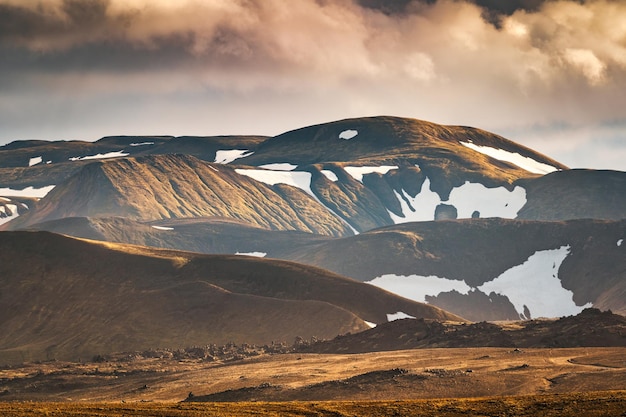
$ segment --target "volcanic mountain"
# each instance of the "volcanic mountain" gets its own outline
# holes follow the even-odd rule
[[[513,319],[574,314],[589,306],[624,311],[624,222],[626,215],[626,172],[571,169],[545,156],[492,133],[470,127],[444,126],[419,120],[384,116],[343,120],[302,128],[269,138],[260,136],[198,137],[107,137],[91,145],[81,142],[13,142],[0,150],[0,218],[0,230],[39,229],[108,241],[222,254],[247,253],[291,260],[328,269],[443,308],[473,320]]]
[[[81,216],[92,217],[117,216],[143,220],[157,220],[165,218],[180,218],[204,216],[214,216],[238,219],[257,226],[280,230],[302,230],[321,234],[340,235],[350,232],[349,228],[308,194],[294,187],[280,186],[272,187],[239,174],[229,166],[214,165],[186,155],[160,155],[154,156],[121,158],[94,162],[85,166],[41,200],[36,209],[16,219],[9,225],[13,229],[52,219]]]
[[[181,248],[198,252],[228,254],[243,253],[295,261],[299,263],[321,267],[358,280],[368,282],[405,297],[421,302],[426,302],[474,321],[491,320],[516,320],[522,317],[558,317],[579,312],[587,305],[626,314],[626,255],[626,220],[614,221],[585,219],[562,222],[545,222],[502,219],[468,219],[464,220],[408,223],[376,229],[356,236],[337,238],[292,231],[271,231],[219,219],[171,220],[145,224],[119,218],[66,218],[37,225],[33,228],[87,238],[168,248]]]
[[[428,302],[472,320],[514,320],[520,317],[556,317],[577,313],[586,306],[626,313],[626,221],[576,220],[564,222],[543,222],[500,219],[470,219],[465,220],[409,223],[377,229],[360,235],[339,240],[330,240],[320,244],[271,255],[325,268],[381,287],[411,299]]]
[[[397,312],[442,320],[463,320],[435,307],[407,300],[374,287],[316,268],[283,261],[258,259],[253,257],[206,255],[80,240],[44,232],[2,232],[0,239],[0,363],[21,362],[27,360],[88,358],[105,352],[132,351],[164,346],[180,347],[218,343],[269,343],[273,341],[292,341],[296,336],[325,338],[369,328],[366,322],[381,323]]]
[[[7,227],[13,230],[38,222],[69,216],[121,216],[139,220],[207,216],[223,216],[242,220],[264,227],[338,235],[367,231],[378,227],[407,222],[452,218],[491,217],[538,219],[562,219],[596,217],[615,219],[624,217],[624,173],[607,172],[600,176],[589,170],[561,176],[568,168],[553,160],[499,136],[474,128],[438,125],[420,120],[389,117],[373,117],[338,121],[291,131],[272,138],[254,137],[145,137],[110,137],[92,144],[102,150],[121,148],[116,151],[65,159],[66,155],[57,162],[37,154],[50,147],[79,146],[72,143],[14,143],[0,148],[0,162],[9,161],[0,173],[0,195],[14,196],[26,186],[67,188],[64,205],[77,205],[76,209],[54,208],[60,201],[42,202],[41,213]],[[251,213],[244,214],[226,210],[190,209],[183,202],[191,196],[179,193],[182,187],[162,187],[167,178],[188,178],[192,184],[197,178],[180,167],[206,171],[210,169],[191,159],[173,162],[175,152],[201,158],[206,162],[236,165],[234,170],[211,167],[214,172],[202,186],[204,193],[222,195],[221,182],[244,183],[233,172],[262,184],[255,186],[274,199],[268,188],[280,195],[281,205],[292,205],[292,210],[269,208],[255,197],[250,200],[261,213],[251,222]],[[107,197],[81,190],[75,183],[89,183],[89,175],[107,169],[119,174],[106,173],[107,180],[124,195],[112,197],[121,208],[133,206],[132,199],[147,203],[144,189],[154,192],[156,209],[149,213],[143,208],[114,210],[110,207],[96,210]],[[101,158],[115,158],[120,167],[108,166],[109,161],[92,161]],[[306,207],[323,208],[326,213],[303,213]],[[549,201],[555,195],[563,204],[557,211]],[[153,165],[158,172],[136,179]],[[213,201],[202,199],[190,203],[200,207]],[[132,157],[136,155],[157,155],[167,152],[171,155]],[[123,172],[134,179],[125,179],[118,172]],[[23,167],[13,167],[18,161]]]

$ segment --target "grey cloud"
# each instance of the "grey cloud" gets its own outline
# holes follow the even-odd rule
[[[524,128],[535,123],[548,125],[569,122],[579,125],[625,118],[623,92],[626,87],[626,28],[620,25],[626,13],[626,5],[619,1],[459,0],[233,0],[226,1],[166,0],[40,0],[38,8],[18,0],[0,0],[0,91],[11,93],[0,98],[0,109],[8,115],[31,109],[44,113],[50,107],[61,109],[80,101],[66,113],[78,115],[77,121],[96,121],[89,111],[94,102],[100,114],[110,106],[114,114],[137,114],[122,125],[130,134],[132,124],[151,120],[150,112],[161,112],[154,123],[163,123],[163,114],[172,114],[167,133],[188,134],[189,118],[201,120],[209,113],[215,115],[207,135],[221,123],[233,122],[245,107],[252,133],[281,133],[281,127],[271,131],[254,131],[253,125],[266,125],[276,114],[282,120],[298,120],[287,127],[353,116],[391,114],[423,118],[442,123],[467,124],[494,130]],[[3,133],[19,118],[6,116],[2,119]],[[180,133],[172,130],[178,120],[182,127]],[[46,117],[47,123],[55,124],[58,117]],[[221,127],[222,134],[240,130]],[[194,133],[203,131],[197,121]],[[563,139],[549,134],[555,142]]]

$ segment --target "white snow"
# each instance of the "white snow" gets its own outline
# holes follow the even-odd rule
[[[398,311],[398,312],[390,314],[386,314],[387,318],[389,322],[401,319],[409,318],[410,319],[414,319],[417,317],[411,316],[403,312]]]
[[[236,252],[235,255],[243,255],[248,256],[259,257],[263,258],[263,257],[267,256],[267,253],[261,252]]]
[[[333,182],[337,182],[338,181],[338,177],[337,176],[333,171],[329,170],[321,170],[320,172],[327,178],[331,181]]]
[[[154,142],[141,142],[139,143],[131,143],[130,146],[135,147],[139,146],[154,145]]]
[[[298,167],[297,166],[289,163],[273,163],[269,164],[261,165],[258,167],[271,170],[282,171],[291,171]]]
[[[254,153],[247,150],[239,150],[233,149],[235,150],[220,150],[216,151],[215,163],[226,164],[230,163],[237,159],[244,158],[253,154]]]
[[[33,157],[29,159],[29,167],[36,165],[43,162],[43,158],[40,156],[36,157]]]
[[[426,296],[436,296],[443,292],[449,292],[454,290],[462,294],[467,294],[471,288],[463,281],[446,279],[436,276],[429,276],[411,275],[407,276],[391,274],[385,274],[366,283],[370,284],[418,302],[426,302]]]
[[[95,155],[91,155],[79,157],[72,157],[68,159],[71,161],[87,160],[98,159],[104,159],[111,158],[128,156],[129,154],[128,153],[124,153],[123,150],[119,150],[121,151],[115,151],[102,154],[103,153],[99,153]]]
[[[525,305],[528,308],[532,317],[558,317],[578,314],[585,308],[591,307],[592,303],[582,306],[577,306],[573,300],[573,292],[563,288],[558,277],[558,271],[562,262],[568,255],[570,251],[570,246],[563,246],[557,249],[538,251],[529,257],[523,264],[512,267],[493,280],[483,284],[477,288],[486,294],[494,292],[508,297],[518,313],[523,313]]]
[[[4,206],[0,206],[0,212],[7,214],[7,217],[0,217],[0,225],[1,225],[10,221],[18,217],[19,215],[17,206],[13,204],[7,204]],[[8,216],[10,210],[11,214],[9,215]]]
[[[413,198],[402,189],[402,195],[395,191],[394,192],[401,206],[403,216],[398,216],[389,211],[390,217],[396,224],[417,221],[434,221],[435,208],[441,203],[452,205],[457,209],[457,218],[471,218],[473,212],[477,210],[482,218],[489,217],[516,218],[518,212],[526,203],[526,192],[524,188],[517,186],[510,192],[505,187],[488,188],[479,183],[471,183],[466,181],[462,186],[453,188],[447,201],[442,201],[438,194],[430,189],[430,180],[426,178],[419,193]]]
[[[366,321],[364,320],[365,323],[371,328],[373,328],[377,326],[375,323]]]
[[[22,190],[17,190],[9,188],[0,188],[0,195],[19,197],[25,197],[42,198],[52,190],[56,185],[50,185],[43,187],[39,188],[35,188],[31,186],[27,187]]]
[[[290,185],[301,189],[317,199],[310,187],[311,181],[311,173],[298,171],[276,171],[260,169],[234,169],[239,174],[244,175],[269,185],[282,184]]]
[[[9,199],[4,197],[0,197],[0,201],[12,201]]]
[[[455,188],[451,191],[449,200],[443,203],[455,206],[457,210],[457,214],[458,218],[471,218],[472,213],[476,210],[480,212],[480,217],[490,217],[515,218],[518,212],[526,203],[526,193],[525,189],[519,186],[515,187],[513,191],[509,191],[504,187],[488,188],[479,183],[471,183],[467,181],[462,186]]]
[[[623,241],[623,239],[619,239],[616,244],[617,244],[618,247],[622,245]]]
[[[362,182],[363,175],[376,172],[376,173],[385,174],[391,170],[398,169],[398,166],[352,166],[347,166],[343,169],[355,179],[360,182]]]
[[[174,228],[170,227],[162,226],[158,226],[155,225],[151,226],[151,227],[158,230],[167,231],[174,230]]]
[[[345,130],[340,133],[339,136],[340,139],[348,140],[353,138],[358,135],[358,131],[356,130]]]
[[[436,206],[442,201],[436,192],[430,190],[430,180],[426,178],[419,193],[414,197],[412,197],[402,190],[404,198],[394,190],[396,196],[401,205],[402,212],[404,216],[401,217],[389,212],[391,218],[395,224],[410,222],[425,221],[429,221],[434,220],[434,214]]]
[[[478,152],[499,160],[512,163],[529,172],[539,174],[546,174],[559,170],[556,167],[543,163],[537,161],[532,158],[523,156],[517,153],[510,152],[505,150],[486,146],[477,145],[471,142],[459,142],[463,145]]]

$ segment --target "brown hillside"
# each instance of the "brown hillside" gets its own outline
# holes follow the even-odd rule
[[[214,256],[83,241],[44,232],[1,232],[0,237],[0,343],[0,363],[42,359],[76,359],[114,351],[140,350],[162,346],[190,346],[211,343],[268,343],[274,340],[293,340],[296,336],[324,338],[368,328],[364,321],[383,322],[387,313],[401,310],[415,316],[442,319],[459,319],[436,308],[406,300],[370,286],[317,269],[286,262],[234,256]]]
[[[160,155],[132,158],[122,158],[91,163],[54,189],[30,212],[12,222],[5,228],[13,230],[44,221],[67,217],[98,217],[119,216],[137,220],[155,220],[180,217],[220,216],[238,219],[259,227],[276,230],[298,230],[330,235],[351,234],[350,230],[324,207],[303,191],[293,188],[288,197],[276,189],[237,173],[228,166],[210,164],[190,156],[180,155]]]
[[[319,342],[300,348],[304,352],[327,353],[359,353],[411,349],[444,348],[495,347],[530,348],[615,347],[626,347],[626,317],[608,312],[602,312],[596,309],[587,309],[575,316],[564,317],[556,320],[534,320],[518,322],[494,323],[483,322],[470,324],[445,323],[424,319],[417,320],[409,319],[393,321],[359,333],[339,336],[332,340]]]
[[[569,246],[570,253],[560,266],[558,273],[562,287],[573,292],[573,298],[578,306],[591,302],[596,307],[622,313],[626,312],[625,296],[626,268],[625,244],[618,245],[626,236],[626,221],[574,220],[563,222],[543,222],[512,220],[493,218],[411,223],[386,227],[339,240],[329,240],[311,247],[294,248],[272,256],[321,267],[365,282],[384,274],[434,276],[463,281],[473,288],[493,279],[512,267],[521,264],[537,251]],[[470,291],[466,296],[456,292],[444,293],[437,297],[428,297],[428,302],[474,321],[515,319],[519,317],[507,299],[497,295]]]
[[[335,162],[350,162],[359,165],[394,164],[400,161],[409,164],[418,164],[421,170],[430,177],[433,188],[444,197],[453,186],[458,186],[467,181],[479,181],[489,186],[510,184],[517,179],[536,176],[514,165],[497,160],[463,146],[460,142],[472,142],[476,144],[510,151],[562,169],[567,167],[541,154],[494,134],[478,129],[459,126],[446,126],[415,119],[385,116],[348,119],[301,128],[271,138],[259,145],[255,153],[246,159],[245,163],[253,165],[282,162],[301,165]],[[359,134],[348,140],[339,138],[340,133],[347,130],[355,130]]]
[[[581,218],[610,219],[617,220],[626,218],[626,172],[605,170],[587,170],[578,169],[551,173],[539,178],[518,180],[518,184],[526,188],[528,202],[518,213],[518,218],[549,221],[554,221]]]

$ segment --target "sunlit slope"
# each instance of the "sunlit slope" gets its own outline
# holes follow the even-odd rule
[[[191,156],[181,155],[159,155],[133,158],[123,158],[93,162],[56,187],[38,203],[35,209],[12,222],[7,227],[14,229],[45,221],[67,217],[85,216],[90,217],[117,216],[137,220],[154,220],[183,217],[217,216],[237,219],[259,227],[278,230],[299,230],[331,235],[341,235],[350,232],[349,228],[308,194],[297,189],[277,186],[273,188],[238,173],[228,166],[210,164]]]

